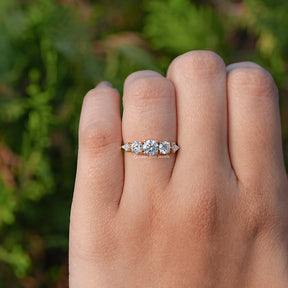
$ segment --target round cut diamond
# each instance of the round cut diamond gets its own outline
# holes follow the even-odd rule
[[[160,143],[159,146],[159,150],[161,154],[165,154],[164,155],[169,153],[170,151],[170,143],[166,141],[164,141]]]
[[[134,141],[131,145],[131,152],[138,154],[142,152],[142,143],[139,141]]]
[[[158,145],[157,141],[153,140],[148,140],[144,142],[143,149],[144,154],[151,156],[158,154],[159,147],[159,143]]]

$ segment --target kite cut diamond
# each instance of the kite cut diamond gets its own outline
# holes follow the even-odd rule
[[[170,151],[170,143],[166,141],[164,141],[160,143],[159,146],[159,150],[161,154],[165,154],[164,155],[169,153]]]
[[[178,151],[179,150],[179,146],[175,144],[173,144],[172,149],[174,153]]]
[[[121,146],[123,150],[125,150],[127,153],[129,151],[130,147],[128,143],[125,144]]]
[[[134,141],[131,145],[131,151],[136,154],[138,154],[142,152],[142,148],[143,146],[141,142],[139,141]]]
[[[144,142],[143,149],[144,154],[151,156],[158,154],[159,146],[158,142],[154,140],[148,140]]]

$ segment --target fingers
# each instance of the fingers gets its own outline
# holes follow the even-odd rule
[[[77,172],[75,187],[71,212],[69,252],[70,280],[74,287],[84,286],[92,280],[95,276],[96,264],[99,260],[97,256],[109,249],[111,250],[111,241],[104,235],[108,235],[112,229],[110,224],[117,210],[122,192],[123,184],[123,159],[121,149],[121,143],[122,139],[121,130],[120,103],[119,93],[107,82],[102,82],[85,96],[83,103],[79,128],[79,146]]]
[[[229,147],[231,160],[233,168],[239,179],[244,182],[251,182],[262,174],[267,176],[272,173],[268,171],[275,171],[279,176],[279,171],[285,171],[284,167],[281,138],[281,130],[277,88],[270,74],[257,64],[246,62],[233,64],[227,67],[227,85],[229,109]]]
[[[227,144],[227,113],[226,90],[226,71],[224,62],[219,56],[212,52],[206,51],[192,51],[178,57],[171,64],[168,71],[167,76],[174,84],[176,91],[178,122],[178,141],[180,148],[175,165],[173,175],[180,175],[191,170],[191,176],[205,173],[221,171],[224,168],[230,167]]]
[[[121,137],[120,98],[118,92],[114,89],[106,82],[102,82],[85,96],[83,103],[79,128],[79,147],[77,171],[76,181],[73,202],[73,209],[80,213],[87,215],[87,217],[92,218],[101,210],[107,210],[107,207],[117,207],[122,192],[123,180],[123,160],[121,150]]]
[[[124,87],[123,105],[124,107],[122,124],[123,138],[124,143],[128,142],[148,140],[167,141],[172,142],[176,141],[176,111],[174,89],[170,81],[158,73],[151,71],[139,71],[131,75],[126,79]],[[175,155],[171,154],[166,157],[160,158],[148,156],[140,157],[133,153],[125,153],[125,191],[123,196],[125,199],[125,193],[134,193],[131,198],[142,197],[139,195],[148,196],[143,194],[152,189],[160,189],[168,183],[173,168]],[[137,193],[134,187],[139,187],[140,191]]]

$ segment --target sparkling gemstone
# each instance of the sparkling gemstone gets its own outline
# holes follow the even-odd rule
[[[178,151],[179,150],[179,146],[175,144],[173,144],[172,148],[174,153]]]
[[[125,144],[121,146],[123,150],[127,151],[125,152],[129,151],[130,147],[128,143]]]
[[[159,146],[159,150],[161,154],[168,154],[170,151],[170,143],[166,141],[164,141],[160,143]]]
[[[159,144],[158,145],[157,141],[153,140],[148,140],[144,142],[143,149],[144,154],[151,156],[158,154]]]
[[[142,146],[143,146],[141,142],[139,141],[134,141],[131,145],[131,151],[134,153],[138,154],[142,152]]]

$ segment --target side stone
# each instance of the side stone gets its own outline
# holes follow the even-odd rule
[[[125,150],[127,153],[130,149],[130,147],[128,143],[125,144],[121,146],[123,150]]]
[[[170,150],[171,146],[170,148],[170,143],[168,141],[164,141],[159,144],[159,149],[160,153],[166,155],[164,154],[169,154]]]
[[[143,145],[142,144],[140,141],[134,141],[131,145],[131,152],[136,153],[134,154],[138,154],[142,152]]]

